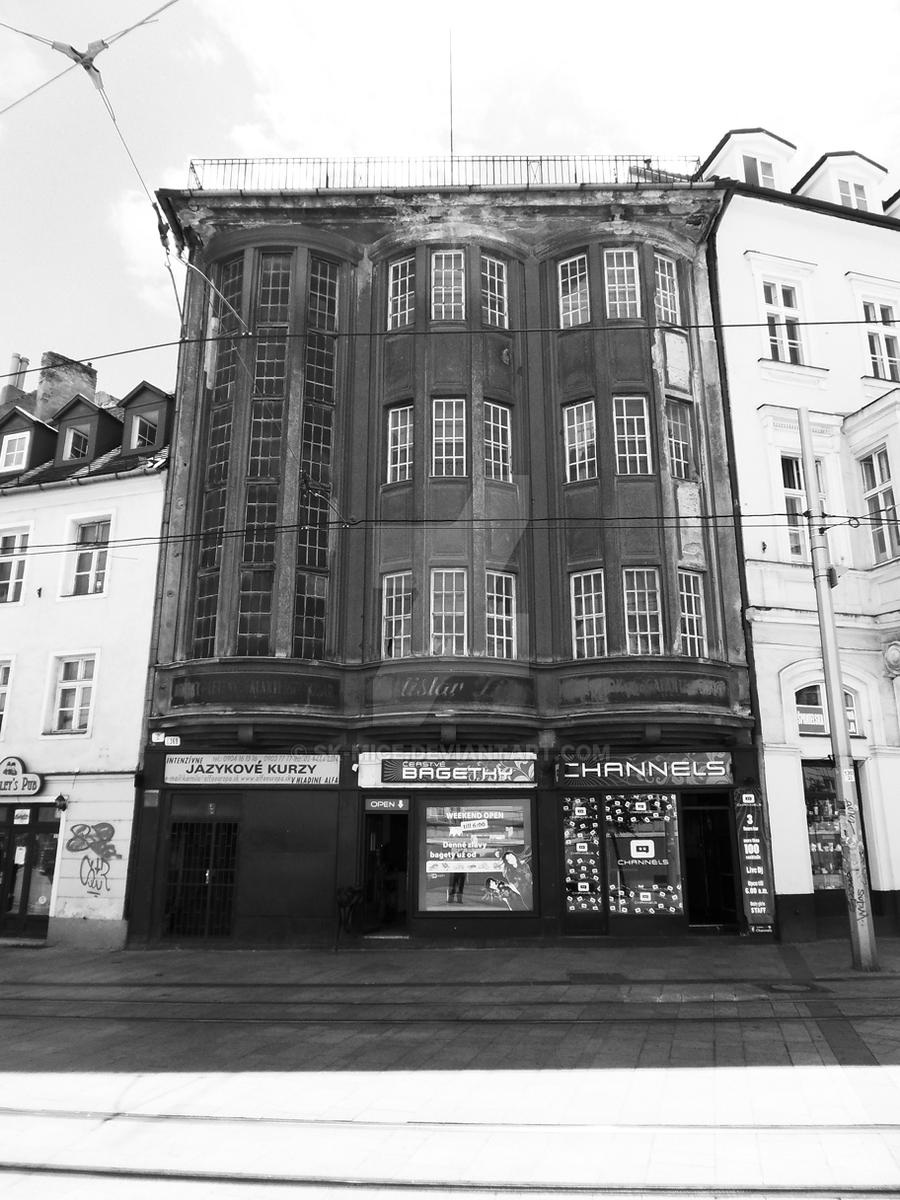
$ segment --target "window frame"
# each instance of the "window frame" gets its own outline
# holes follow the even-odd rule
[[[72,524],[72,550],[66,597],[70,598],[102,595],[106,593],[109,568],[109,548],[111,536],[112,520],[110,513],[97,516],[75,519]],[[91,529],[102,531],[105,526],[105,536],[82,541],[82,534]],[[79,579],[86,579],[84,590],[79,590]]]
[[[512,483],[512,408],[508,405],[486,399],[483,403],[483,435],[484,477],[494,482]]]
[[[637,320],[641,318],[641,282],[639,257],[637,249],[633,247],[608,247],[603,250],[603,261],[605,308],[607,320]],[[618,255],[631,262],[616,263],[612,262]],[[619,276],[623,271],[625,275],[625,282],[619,281]],[[627,279],[630,272],[633,279]]]
[[[624,567],[622,576],[623,590],[623,605],[625,617],[626,653],[636,657],[650,657],[662,655],[664,650],[663,608],[659,568],[646,566]],[[656,603],[654,609],[638,607],[638,599],[640,595],[655,596]],[[653,577],[654,587],[650,589],[638,585]],[[646,618],[648,627],[642,630],[637,623]],[[629,596],[635,597],[635,604],[631,606]],[[648,649],[642,648],[642,642],[646,639]],[[643,581],[638,578],[643,575]]]
[[[796,282],[781,280],[772,275],[762,277],[763,301],[770,360],[798,366],[807,365],[804,339],[801,332],[802,323],[800,290]],[[793,293],[794,303],[790,305],[784,296],[786,291]],[[772,289],[773,299],[769,299],[766,289]]]
[[[129,449],[136,453],[155,448],[159,443],[162,424],[162,414],[160,409],[154,408],[133,413],[129,437]],[[153,426],[154,436],[151,441],[141,439],[141,433],[142,423]]]
[[[900,556],[900,528],[897,521],[897,511],[889,457],[886,444],[882,443],[866,455],[858,458],[862,483],[863,499],[870,523],[871,543],[876,564],[895,560]],[[867,479],[866,464],[870,464],[871,479]]]
[[[30,527],[20,526],[0,529],[0,573],[7,562],[10,564],[9,579],[0,579],[0,593],[6,588],[7,598],[0,597],[0,605],[21,603],[24,584]],[[9,539],[13,539],[13,543],[8,552],[4,544]],[[9,592],[15,593],[10,599]]]
[[[387,331],[404,328],[414,324],[415,320],[416,291],[415,287],[416,277],[416,258],[414,254],[393,260],[389,265],[388,286]],[[403,268],[411,268],[404,272]]]
[[[469,652],[468,601],[468,569],[463,567],[433,567],[430,572],[429,583],[429,655],[435,657],[467,657]],[[460,598],[460,605],[450,610],[437,611],[436,602],[437,595],[436,586],[439,577],[444,578],[451,576],[462,581],[462,589],[442,590],[439,595]],[[458,617],[461,622],[461,628],[455,628],[451,625],[448,633],[446,630],[438,631],[436,627],[437,620],[449,618],[454,623]],[[446,643],[449,638],[462,648],[446,649]],[[441,649],[435,649],[440,640]]]
[[[508,329],[509,323],[508,269],[506,260],[494,255],[482,252],[480,258],[480,272],[482,324],[492,328]]]
[[[788,561],[811,562],[811,553],[807,524],[804,514],[809,506],[806,483],[801,454],[782,450],[780,456],[782,494],[787,525]],[[815,463],[819,498],[824,512],[828,506],[824,484],[824,464],[822,458],[815,456]],[[796,482],[789,485],[785,477],[785,466],[789,462],[795,475]]]
[[[60,655],[54,656],[54,677],[50,726],[48,732],[54,735],[89,736],[92,728],[97,679],[98,654],[94,651],[80,654]],[[63,707],[62,703],[63,691],[74,690],[75,696],[73,704],[64,710],[73,714],[73,727],[64,727],[62,723]],[[76,676],[68,680],[64,678],[67,664],[78,664]],[[83,725],[79,726],[74,725],[75,714],[85,711],[87,715]],[[84,668],[90,662],[90,675],[84,675]],[[83,703],[85,688],[89,693],[87,704]]]
[[[830,734],[828,707],[825,701],[825,690],[824,681],[813,681],[794,689],[792,698],[799,736],[826,736]],[[847,728],[850,736],[864,736],[860,730],[858,696],[852,689],[842,688]],[[822,722],[814,721],[815,729],[805,726],[800,712],[801,708],[808,709],[819,714]],[[798,699],[802,693],[815,691],[818,699],[816,704],[803,704]]]
[[[775,185],[774,174],[774,164],[755,155],[742,154],[742,162],[745,182],[753,186],[760,186],[774,189]],[[751,173],[756,178],[751,178]]]
[[[412,634],[414,590],[413,585],[413,575],[411,571],[390,572],[382,575],[381,600],[381,658],[386,661],[412,657]],[[394,647],[399,641],[400,653],[394,653]],[[390,585],[400,582],[399,588]],[[396,633],[398,627],[400,632]]]
[[[557,282],[558,312],[560,329],[567,329],[589,324],[591,319],[590,280],[588,257],[586,252],[580,252],[557,262]],[[575,273],[565,270],[575,264]]]
[[[11,656],[0,659],[0,739],[4,738],[6,723],[6,714],[11,690],[14,660]]]
[[[680,632],[679,641],[680,651],[683,656],[698,659],[705,659],[709,657],[707,625],[706,596],[705,578],[702,572],[678,569],[678,583]],[[690,580],[690,587],[685,586]]]
[[[681,310],[681,302],[677,260],[670,256],[659,252],[654,252],[654,305],[657,324],[678,327],[682,325]]]
[[[694,451],[693,406],[688,401],[667,397],[665,402],[666,436],[669,466],[673,479],[682,480],[689,480],[696,468]],[[676,429],[676,424],[682,427]],[[679,434],[686,435],[680,438]]]
[[[894,305],[873,299],[862,300],[865,326],[865,331],[872,377],[889,382],[900,382],[900,332],[885,333],[883,329],[898,329],[894,313]],[[889,318],[884,317],[886,312],[890,314]]]
[[[431,460],[431,475],[432,479],[465,478],[468,473],[467,456],[468,452],[467,439],[468,406],[466,397],[432,397],[431,416],[432,449]],[[449,405],[458,406],[450,416],[439,415],[438,408]],[[461,430],[459,435],[447,436],[442,432],[438,435],[439,423],[442,430],[446,428]],[[446,464],[461,465],[461,469],[445,470]],[[447,447],[451,448],[449,453],[445,452]]]
[[[571,573],[569,586],[572,653],[575,660],[604,658],[608,656],[608,646],[605,583],[605,568],[596,568],[591,570]],[[593,585],[589,593],[582,586],[579,594],[579,585],[590,579]],[[590,611],[586,611],[585,602],[589,596],[592,602]],[[595,585],[599,579],[599,590]],[[595,602],[599,595],[599,605]],[[597,649],[598,644],[603,648]]]
[[[432,322],[460,322],[466,320],[466,253],[464,249],[449,247],[432,250],[430,258],[431,272],[430,313]],[[454,260],[458,265],[438,267],[438,258]],[[449,285],[442,281],[448,272],[450,280]],[[438,285],[439,270],[441,281]]]
[[[652,441],[649,410],[646,395],[621,394],[612,396],[613,407],[616,472],[618,476],[653,475]],[[624,407],[636,403],[640,404],[640,414],[626,412]],[[632,426],[635,421],[640,424]]]
[[[89,423],[74,423],[65,427],[62,457],[64,461],[86,461],[89,457],[91,438],[91,428]],[[74,453],[73,443],[76,437],[83,439],[82,453]]]
[[[597,427],[595,400],[591,399],[573,402],[563,406],[563,425],[566,483],[582,482],[598,478]],[[589,420],[578,417],[580,409]]]
[[[485,568],[485,657],[507,660],[513,660],[518,657],[517,622],[517,578],[515,573],[499,571],[492,568]],[[503,580],[503,589],[491,591],[490,583]],[[501,605],[508,604],[508,612],[497,611],[497,600]],[[499,652],[506,646],[509,652]],[[495,625],[492,632],[492,621]]]
[[[413,403],[405,403],[390,406],[387,410],[386,431],[387,441],[385,483],[390,484],[410,481],[413,476],[415,431],[414,426],[415,415]],[[403,415],[409,418],[402,422],[398,419]],[[401,440],[402,434],[409,435]]]
[[[2,442],[0,442],[0,472],[17,471],[25,470],[27,463],[31,434],[30,430],[17,430],[3,435]],[[14,461],[8,461],[9,457],[13,457]]]
[[[851,178],[843,178],[837,177],[839,203],[843,207],[865,212],[869,212],[868,196],[865,185]]]

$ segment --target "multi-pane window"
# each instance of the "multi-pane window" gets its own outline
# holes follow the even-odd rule
[[[9,690],[11,670],[11,662],[3,659],[0,663],[0,732],[2,728],[5,718],[5,712]]]
[[[465,319],[465,265],[464,250],[443,250],[432,252],[432,277],[431,318],[437,321],[461,321]]]
[[[412,479],[414,438],[413,405],[405,405],[392,408],[388,411],[387,430],[387,464],[386,483],[394,483]]]
[[[803,360],[802,344],[800,332],[800,317],[797,290],[794,286],[773,281],[763,281],[763,289],[769,349],[773,360],[801,364]]]
[[[52,728],[54,732],[86,732],[90,724],[93,694],[93,683],[95,671],[95,659],[92,654],[58,659]]]
[[[0,471],[20,470],[25,467],[30,434],[26,431],[6,434],[0,446]]]
[[[293,657],[299,659],[318,659],[323,657],[325,652],[326,618],[328,577],[324,574],[315,574],[305,571],[298,571],[295,595],[293,646]]]
[[[882,379],[900,382],[900,341],[893,331],[895,324],[894,310],[892,305],[864,301],[863,306],[872,376]]]
[[[481,257],[481,288],[482,320],[483,324],[503,328],[508,328],[507,268],[504,261],[495,257],[484,254]]]
[[[590,322],[590,307],[587,256],[583,253],[562,261],[558,265],[559,320],[561,328],[569,328]]]
[[[433,569],[431,573],[431,633],[430,644],[431,654],[441,656],[453,655],[458,656],[467,654],[467,577],[465,569]]]
[[[781,461],[785,508],[787,518],[789,541],[789,549],[792,556],[804,559],[809,558],[808,534],[806,518],[807,500],[801,459],[797,456],[782,455]],[[817,483],[821,502],[824,510],[825,502],[821,460],[816,460]]]
[[[413,597],[412,574],[407,572],[384,575],[382,583],[382,659],[395,659],[409,657],[412,652],[412,603]]]
[[[743,164],[745,181],[751,185],[771,188],[775,187],[773,164],[750,155],[743,155]]]
[[[516,657],[516,610],[515,575],[488,570],[485,575],[485,608],[486,654],[490,657],[511,659]]]
[[[484,469],[486,478],[507,482],[511,482],[511,413],[508,407],[493,402],[485,401],[483,409],[484,417]]]
[[[464,398],[442,399],[434,398],[433,403],[432,448],[432,476],[464,476],[466,472],[466,403]]]
[[[402,328],[413,323],[415,315],[415,257],[408,257],[391,263],[389,277],[388,329]]]
[[[254,395],[268,397],[285,395],[288,347],[287,329],[290,307],[291,255],[286,253],[261,255],[257,287],[256,320],[258,330],[254,375]]]
[[[896,558],[900,553],[900,530],[891,478],[890,464],[886,448],[882,447],[860,461],[864,493],[876,562]]]
[[[626,396],[616,396],[614,400],[614,413],[616,448],[617,474],[649,474],[652,469],[649,425],[646,399],[642,397]]]
[[[110,521],[106,519],[82,523],[77,526],[75,540],[76,550],[71,594],[76,596],[101,593],[104,589],[108,555],[108,546],[110,530]]]
[[[598,658],[607,654],[604,574],[601,569],[572,575],[570,583],[571,591],[571,613],[573,650],[575,658]]]
[[[658,570],[652,568],[637,568],[624,570],[624,590],[626,625],[627,653],[634,655],[653,655],[662,653],[662,619]]]
[[[678,571],[680,618],[680,645],[682,654],[691,657],[707,657],[706,623],[703,578],[700,574],[688,571]]]
[[[271,568],[242,569],[239,578],[239,587],[236,652],[240,656],[264,656],[270,653],[273,572]]]
[[[338,265],[311,255],[307,296],[307,331],[304,366],[304,399],[325,403],[334,403],[336,386],[336,338],[338,310]]]
[[[25,568],[25,559],[28,543],[28,531],[15,530],[0,533],[0,603],[14,603],[20,601]]]
[[[666,404],[667,437],[671,475],[677,479],[689,479],[693,464],[693,460],[690,406],[682,401],[669,400]]]
[[[838,183],[840,202],[842,206],[853,208],[863,211],[868,211],[867,197],[864,185],[851,180],[839,179]]]
[[[566,482],[580,481],[597,477],[597,455],[595,409],[594,402],[591,400],[568,405],[564,409],[564,428],[566,467]]]
[[[655,270],[655,308],[657,323],[677,325],[681,322],[679,293],[676,261],[666,256],[657,254],[654,258]]]
[[[610,319],[639,318],[641,314],[640,309],[639,278],[636,252],[632,249],[604,250],[604,267],[606,286],[606,305],[607,315]]]
[[[75,460],[84,459],[88,456],[89,440],[89,428],[85,426],[69,426],[66,431],[64,442],[63,458],[67,460]]]
[[[154,412],[135,416],[131,429],[131,449],[141,449],[154,446],[157,440],[159,427],[159,415]]]

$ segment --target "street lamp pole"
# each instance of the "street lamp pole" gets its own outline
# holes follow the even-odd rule
[[[798,412],[810,547],[821,641],[824,681],[836,782],[842,855],[842,873],[847,901],[854,968],[864,971],[878,971],[878,963],[864,850],[860,834],[859,805],[845,709],[833,602],[831,592],[831,566],[825,532],[825,521],[819,490],[813,447],[809,411],[801,407]]]

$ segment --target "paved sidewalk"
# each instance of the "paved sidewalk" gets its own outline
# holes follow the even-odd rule
[[[0,1191],[15,1200],[153,1196],[153,1200],[243,1199],[287,1188],[293,1196],[419,1196],[555,1195],[680,1194],[900,1195],[900,938],[879,941],[880,972],[854,972],[847,942],[793,945],[712,939],[687,944],[617,945],[595,941],[544,946],[424,949],[388,943],[349,944],[337,954],[325,951],[135,950],[106,954],[0,946]]]

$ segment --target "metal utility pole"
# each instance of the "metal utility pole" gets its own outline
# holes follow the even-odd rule
[[[824,515],[819,491],[808,409],[800,408],[798,412],[810,547],[820,631],[826,699],[836,780],[842,854],[842,872],[847,901],[854,968],[864,971],[878,970],[868,878],[861,836],[856,779],[850,748],[831,588],[829,553],[824,531]]]

